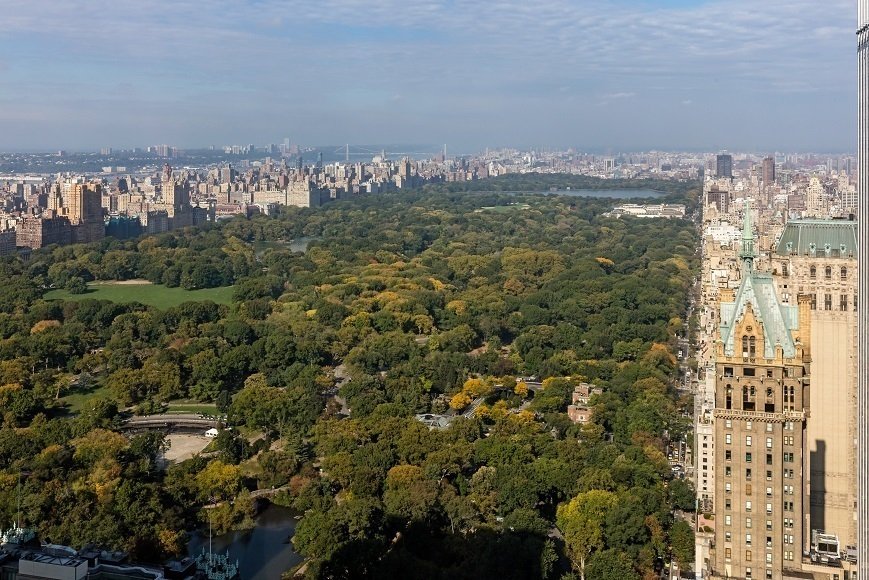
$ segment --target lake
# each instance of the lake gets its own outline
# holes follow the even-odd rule
[[[302,557],[294,552],[292,544],[289,540],[293,535],[297,521],[294,517],[296,513],[285,507],[270,505],[257,516],[255,529],[231,532],[212,538],[212,552],[223,554],[228,548],[231,562],[238,560],[240,569],[240,577],[245,580],[272,580],[280,578],[281,574],[302,562]],[[194,533],[188,545],[188,553],[192,556],[197,555],[203,546],[208,551],[208,532]]]
[[[623,199],[640,198],[656,198],[667,194],[666,193],[649,189],[570,189],[572,190],[522,191],[500,192],[478,192],[481,193],[500,193],[534,195],[560,195],[574,197],[584,197],[607,198]]]
[[[317,241],[321,238],[313,236],[305,236],[288,242],[284,241],[260,241],[254,242],[255,255],[259,259],[265,251],[269,249],[287,249],[293,252],[299,252],[303,253],[307,251],[308,246],[313,242]]]

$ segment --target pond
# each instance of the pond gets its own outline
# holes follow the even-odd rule
[[[231,562],[238,561],[240,577],[246,580],[272,580],[280,578],[282,574],[302,562],[302,557],[295,553],[290,539],[294,534],[296,523],[296,512],[282,506],[270,505],[257,516],[255,529],[231,532],[212,538],[212,552],[221,554],[228,550]],[[188,554],[196,556],[203,547],[208,550],[209,539],[207,530],[193,535],[188,545]]]
[[[308,246],[313,242],[317,241],[321,238],[314,236],[305,236],[289,241],[258,241],[254,242],[255,257],[260,258],[265,251],[269,249],[287,249],[293,252],[299,252],[303,253],[307,251]]]

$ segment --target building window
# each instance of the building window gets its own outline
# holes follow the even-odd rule
[[[726,493],[730,493],[732,491],[731,484],[732,483],[729,482],[725,483],[725,491]]]
[[[783,461],[787,463],[792,463],[794,459],[794,453],[792,452],[787,452],[783,453]]]
[[[730,450],[726,450],[725,453],[725,460],[729,461],[732,459],[732,455]]]
[[[786,277],[789,275],[788,264],[786,263],[782,263],[781,268],[782,266],[782,274],[785,278]]]
[[[745,476],[746,480],[751,480],[752,474],[752,472],[750,468],[747,468],[745,471]]]
[[[747,546],[751,546],[752,542],[752,538],[750,533],[747,533],[745,536],[745,542]]]
[[[747,500],[745,503],[745,509],[746,513],[750,513],[752,508],[752,502],[751,500]]]
[[[767,503],[766,506],[766,514],[768,515],[772,515],[772,505],[771,503]]]
[[[732,427],[732,420],[728,419],[726,420],[725,421],[725,428],[727,429],[731,429]]]
[[[745,462],[747,463],[751,463],[752,459],[752,454],[749,452],[748,451],[745,455]]]
[[[847,279],[848,271],[846,267],[842,267],[840,271],[840,278],[841,280],[845,280]]]
[[[767,481],[771,481],[772,479],[772,472],[771,470],[767,470],[766,473],[766,479]]]
[[[731,516],[729,515],[725,515],[725,525],[731,525]]]
[[[756,388],[753,386],[744,386],[742,390],[743,392],[743,410],[750,411],[754,411],[755,409]]]
[[[773,424],[771,423],[767,423],[766,426],[766,431],[768,432],[772,432],[773,430]],[[773,396],[772,389],[768,389],[768,397],[772,397]]]
[[[731,548],[725,548],[725,557],[726,559],[730,559],[731,557]]]
[[[809,274],[810,278],[816,278],[817,274],[817,271],[816,266],[812,265],[813,266],[810,266]]]
[[[748,530],[749,529],[752,527],[752,520],[750,517],[745,519],[745,526]]]
[[[824,310],[828,311],[832,310],[832,295],[830,294],[825,294]]]
[[[844,312],[848,311],[848,300],[847,295],[843,294],[841,295],[840,296],[840,311]]]
[[[731,475],[731,468],[730,466],[726,466],[725,469],[725,475],[726,477],[730,477]]]
[[[730,444],[732,443],[731,434],[727,433],[726,435],[725,433],[725,442],[726,444]]]
[[[766,440],[766,447],[767,449],[771,449],[773,446],[773,440],[771,437],[767,437]]]
[[[810,294],[811,302],[811,310],[816,310],[817,308],[817,294],[812,293],[814,294]]]
[[[752,445],[752,437],[750,436],[746,436],[746,446],[749,447]]]
[[[766,465],[773,465],[773,458],[772,454],[766,454]]]
[[[825,279],[830,280],[832,277],[832,269],[830,266],[826,266],[825,269]]]
[[[745,560],[748,562],[750,562],[752,557],[752,553],[751,550],[746,550],[745,555]]]

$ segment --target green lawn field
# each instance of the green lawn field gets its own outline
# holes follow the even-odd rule
[[[169,288],[162,285],[140,284],[93,283],[88,285],[88,292],[81,294],[71,294],[65,290],[53,290],[45,294],[45,299],[50,300],[55,299],[60,300],[79,301],[87,299],[107,300],[118,303],[126,303],[137,302],[163,309],[176,306],[185,302],[198,301],[212,301],[219,304],[231,304],[233,294],[233,287],[225,287],[195,290],[187,290],[180,288]]]

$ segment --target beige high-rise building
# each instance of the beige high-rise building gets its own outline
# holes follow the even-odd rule
[[[827,217],[827,201],[824,188],[820,181],[817,177],[812,177],[806,189],[806,215],[810,217]]]
[[[854,563],[848,561],[848,547],[857,545],[856,509],[857,367],[857,222],[842,220],[795,220],[786,225],[772,257],[772,267],[779,294],[784,303],[792,302],[795,295],[809,295],[811,303],[811,326],[812,388],[809,395],[810,414],[806,428],[806,449],[808,454],[809,532],[834,538],[845,558],[840,563],[828,557],[825,566],[815,547],[809,545],[809,562],[804,565],[804,570],[813,572],[813,578],[851,580]]]
[[[808,530],[804,512],[806,481],[805,440],[811,355],[810,298],[800,295],[796,305],[783,304],[777,295],[772,275],[754,270],[755,251],[749,211],[747,207],[741,252],[742,280],[738,290],[724,289],[720,291],[720,326],[715,363],[716,383],[714,418],[715,462],[715,533],[712,565],[714,578],[771,579],[788,578],[800,570]]]

